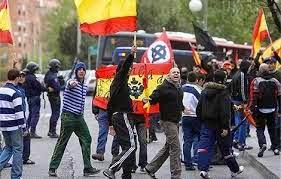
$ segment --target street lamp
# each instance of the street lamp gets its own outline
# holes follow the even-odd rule
[[[208,18],[207,20],[208,14],[208,0],[202,0],[204,1],[198,0],[190,0],[189,4],[189,8],[193,13],[200,12],[202,9],[203,7],[203,13],[202,11],[203,19],[203,23],[202,21],[204,29],[205,30],[207,31],[207,24]],[[203,1],[203,5],[202,3]]]
[[[198,12],[202,10],[202,4],[201,0],[191,0],[189,3],[189,9],[193,12]]]

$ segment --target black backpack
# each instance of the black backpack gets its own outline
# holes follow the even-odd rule
[[[257,103],[258,108],[263,109],[263,108],[265,109],[276,108],[277,104],[277,92],[278,88],[276,83],[275,81],[270,79],[271,80],[264,80],[259,83],[258,87],[259,91],[259,95]]]

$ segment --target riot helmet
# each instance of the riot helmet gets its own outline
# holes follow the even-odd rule
[[[51,69],[57,71],[61,68],[61,64],[60,60],[56,59],[51,59],[49,62],[49,69]]]
[[[33,62],[29,62],[26,66],[26,70],[29,72],[34,74],[38,69],[39,71],[39,65],[37,63]]]

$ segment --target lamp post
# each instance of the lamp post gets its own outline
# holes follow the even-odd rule
[[[203,8],[203,18],[202,22],[203,26],[203,29],[207,31],[208,14],[208,0],[202,0],[204,1],[198,0],[190,0],[189,3],[189,8],[193,13],[200,12]]]

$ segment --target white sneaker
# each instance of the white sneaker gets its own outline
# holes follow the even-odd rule
[[[233,156],[236,158],[241,154],[238,152],[233,152]]]
[[[210,179],[210,174],[209,176],[208,172],[205,171],[201,171],[200,174],[201,177],[205,179]]]
[[[233,172],[231,173],[231,177],[235,177],[240,174],[244,171],[244,166],[239,166],[239,171],[235,173]]]

